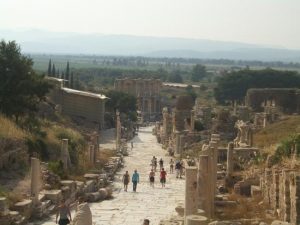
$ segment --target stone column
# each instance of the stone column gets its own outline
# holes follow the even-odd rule
[[[186,166],[185,171],[185,208],[184,215],[185,219],[188,215],[192,215],[197,213],[198,208],[197,181],[197,167],[193,166]]]
[[[190,132],[194,132],[195,122],[195,112],[193,109],[191,112],[191,117],[190,128]]]
[[[176,131],[175,134],[175,153],[176,155],[180,155],[181,154],[180,147],[180,134],[182,134],[178,131]]]
[[[208,221],[206,217],[198,215],[189,215],[186,219],[186,223],[184,224],[189,225],[207,225],[208,223]]]
[[[233,142],[231,142],[228,144],[227,153],[227,169],[226,173],[227,177],[230,177],[233,172],[233,164],[234,166],[233,157],[234,146]]]
[[[64,169],[66,171],[67,171],[71,164],[68,148],[68,139],[62,139],[62,144],[61,159],[63,163]]]
[[[121,129],[120,114],[118,110],[116,113],[116,150],[118,151],[120,147],[121,139]]]
[[[34,205],[38,205],[39,203],[39,193],[41,177],[40,166],[40,160],[32,157],[31,160],[31,197]]]
[[[198,176],[198,203],[199,208],[204,210],[206,215],[210,218],[212,217],[211,206],[211,202],[209,196],[211,195],[210,192],[212,191],[209,180],[211,177],[210,157],[207,155],[200,155],[199,159]]]
[[[89,145],[89,161],[92,166],[94,166],[95,162],[95,150],[94,145]]]
[[[0,197],[0,217],[2,216],[6,216],[8,213],[9,212],[8,207],[7,199],[4,197]]]
[[[263,115],[263,128],[265,128],[267,124],[267,115],[265,112]]]

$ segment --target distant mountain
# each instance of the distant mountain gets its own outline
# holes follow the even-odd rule
[[[156,57],[170,57],[220,59],[249,60],[274,61],[289,61],[300,62],[300,50],[295,50],[243,43],[218,41],[198,39],[170,38],[166,37],[149,37],[141,36],[119,35],[87,34],[50,32],[38,30],[22,31],[0,30],[0,39],[11,40],[16,40],[21,46],[23,52],[32,53],[74,54],[118,55]]]

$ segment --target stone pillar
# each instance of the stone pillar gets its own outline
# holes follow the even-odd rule
[[[197,167],[193,166],[186,166],[185,171],[185,209],[184,213],[185,219],[188,215],[192,215],[197,213],[198,208],[197,181]]]
[[[208,155],[200,155],[199,159],[198,176],[198,202],[199,202],[198,206],[199,208],[204,210],[207,216],[210,218],[212,217],[211,206],[212,203],[210,198],[208,197],[211,196],[212,188],[211,190],[209,179],[211,179],[211,175],[210,158]]]
[[[120,150],[121,138],[121,129],[120,114],[118,110],[116,113],[116,150],[118,151]]]
[[[267,124],[267,115],[265,112],[263,115],[263,128],[265,128]]]
[[[89,161],[92,166],[94,166],[95,162],[95,150],[94,145],[89,145]]]
[[[62,139],[62,144],[61,159],[63,163],[64,169],[66,171],[67,171],[71,164],[68,148],[68,139]]]
[[[186,219],[186,223],[184,224],[189,225],[207,225],[208,223],[208,221],[206,217],[198,215],[189,215]]]
[[[191,113],[190,130],[190,132],[194,132],[195,122],[195,110],[192,110]]]
[[[181,154],[180,147],[180,133],[181,132],[177,131],[175,133],[175,153],[176,155],[180,155]]]
[[[0,197],[0,217],[3,216],[5,216],[9,213],[7,199],[4,197]]]
[[[40,160],[36,158],[31,157],[31,197],[34,205],[38,205],[39,203],[39,190],[41,185],[41,181]]]
[[[227,177],[230,177],[233,172],[233,167],[234,163],[233,158],[234,144],[235,143],[231,142],[228,144],[227,153],[227,169],[226,173]]]

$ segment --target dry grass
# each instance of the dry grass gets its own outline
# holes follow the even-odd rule
[[[0,138],[20,139],[22,139],[30,135],[16,125],[13,121],[4,116],[0,114]]]
[[[285,119],[276,123],[268,125],[267,127],[261,130],[254,134],[254,142],[255,146],[262,148],[265,148],[270,146],[275,145],[292,134],[300,132],[300,116],[290,116]]]

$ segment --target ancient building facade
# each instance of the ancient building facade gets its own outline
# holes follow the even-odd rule
[[[105,128],[104,127],[105,101],[107,97],[103,95],[94,93],[81,91],[73,89],[63,87],[63,80],[55,78],[50,77],[46,79],[48,79],[55,86],[51,91],[48,96],[53,102],[61,108],[61,112],[66,115],[83,118],[88,121],[96,124],[99,129]]]
[[[246,100],[246,105],[252,108],[255,112],[260,112],[264,110],[270,111],[270,108],[275,108],[280,111],[284,113],[300,113],[300,89],[292,88],[267,88],[263,89],[249,89],[247,92],[245,100]]]
[[[158,79],[130,79],[124,78],[126,79],[115,79],[115,90],[133,95],[137,98],[137,107],[141,114],[144,120],[152,120],[161,114],[161,102],[160,93],[162,82]]]

